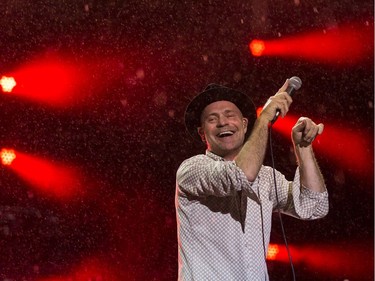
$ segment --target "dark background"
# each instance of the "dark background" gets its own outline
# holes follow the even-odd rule
[[[0,280],[40,280],[73,276],[77,267],[88,260],[103,272],[92,271],[93,276],[77,277],[73,280],[177,280],[177,247],[174,199],[176,170],[184,159],[204,151],[204,147],[188,138],[183,123],[183,113],[188,101],[211,82],[221,83],[249,93],[256,106],[262,106],[270,95],[274,94],[288,77],[299,75],[304,84],[291,109],[293,114],[314,117],[370,139],[369,154],[373,160],[373,83],[373,55],[356,64],[333,64],[275,57],[252,58],[247,45],[254,38],[276,38],[312,30],[324,30],[353,22],[373,29],[373,1],[350,1],[285,1],[162,1],[154,0],[124,1],[22,0],[14,1],[0,0],[0,74],[18,68],[37,57],[62,56],[77,62],[100,61],[101,65],[83,90],[89,94],[66,108],[54,108],[9,95],[0,95],[0,145],[74,164],[82,168],[88,184],[96,183],[90,196],[59,202],[38,193],[5,166],[0,169]],[[325,155],[317,155],[330,195],[330,214],[322,220],[305,222],[285,217],[284,222],[289,243],[293,245],[316,245],[317,250],[333,243],[345,250],[357,245],[364,254],[352,258],[353,268],[360,261],[373,265],[373,173],[359,178],[351,173],[358,167],[343,167]],[[312,270],[308,264],[295,264],[297,280],[374,280],[371,266],[359,278],[345,268],[333,276],[317,269]],[[290,156],[291,141],[275,133],[274,139],[275,166],[289,178],[293,175],[295,166]],[[288,263],[269,262],[270,280],[292,280]],[[283,243],[278,219],[276,216],[270,242]],[[271,162],[267,153],[266,164]]]

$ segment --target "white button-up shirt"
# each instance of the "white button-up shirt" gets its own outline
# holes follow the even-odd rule
[[[272,167],[263,166],[254,182],[249,182],[241,169],[237,167],[234,161],[227,161],[207,150],[206,155],[198,155],[184,161],[180,166],[177,172],[176,207],[178,234],[179,264],[179,281],[215,281],[268,280],[268,276],[265,258],[270,236],[272,213],[277,208],[277,204]],[[305,187],[301,186],[298,168],[292,182],[286,180],[280,172],[276,171],[277,192],[280,206],[282,212],[302,219],[315,219],[323,217],[328,213],[328,191],[321,193],[314,192]]]

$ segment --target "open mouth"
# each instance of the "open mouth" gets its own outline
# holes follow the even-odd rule
[[[232,136],[234,133],[233,131],[224,131],[222,132],[221,132],[218,134],[216,135],[220,138],[224,138]]]

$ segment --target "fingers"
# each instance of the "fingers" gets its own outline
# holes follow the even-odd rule
[[[284,117],[286,117],[285,116],[289,110],[289,108],[291,104],[293,101],[289,94],[288,94],[285,92],[281,92],[277,94],[274,97],[276,109],[280,110],[281,116]]]
[[[287,88],[289,83],[289,79],[287,79],[284,83],[282,87],[279,89],[278,93],[283,92],[285,92]]]
[[[312,122],[306,122],[306,125],[304,131],[303,138],[305,142],[311,143],[315,138],[318,133],[318,127],[313,125]]]
[[[323,134],[322,133],[324,129],[324,125],[321,123],[317,126],[311,119],[302,117],[304,118],[300,118],[300,122],[295,128],[296,131],[303,132],[302,135],[303,141],[309,144],[313,142],[317,135]]]
[[[290,95],[286,92],[285,92],[288,86],[289,80],[287,79],[284,84],[275,95],[270,97],[267,102],[264,106],[262,112],[263,116],[268,116],[266,117],[270,120],[269,121],[273,120],[277,111],[280,111],[280,115],[284,118],[288,111],[290,106],[293,101]]]
[[[279,90],[274,97],[275,97],[275,101],[277,102],[277,109],[279,109],[282,117],[286,117],[285,116],[288,111],[290,106],[293,101],[291,97],[286,91],[287,88],[289,84],[289,79],[287,79],[283,85]]]
[[[293,127],[293,131],[298,132],[303,132],[306,125],[306,122],[305,124],[304,120],[302,116],[297,122],[295,126]]]

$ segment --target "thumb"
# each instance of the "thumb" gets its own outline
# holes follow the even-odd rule
[[[318,133],[319,135],[323,133],[324,127],[324,126],[321,122],[318,126]]]

